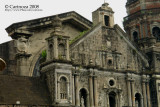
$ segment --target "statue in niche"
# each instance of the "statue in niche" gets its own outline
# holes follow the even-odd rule
[[[111,48],[111,38],[109,37],[108,36],[106,40],[107,46],[107,48]]]
[[[138,101],[135,101],[135,103],[136,107],[140,107],[138,105]]]
[[[17,43],[17,47],[18,53],[27,53],[28,51],[28,39],[25,38],[25,36],[20,36],[22,37],[18,38]]]
[[[81,100],[81,107],[85,107],[84,104],[84,99],[82,95]]]

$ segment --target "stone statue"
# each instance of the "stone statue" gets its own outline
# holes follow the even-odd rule
[[[85,107],[84,104],[84,99],[82,95],[81,100],[81,107]]]
[[[140,107],[138,105],[138,101],[135,101],[136,107]]]

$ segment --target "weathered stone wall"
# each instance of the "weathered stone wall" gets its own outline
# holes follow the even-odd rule
[[[95,29],[93,33],[92,31],[82,38],[80,42],[78,41],[76,45],[72,47],[71,48],[71,58],[74,58],[75,62],[79,62],[79,64],[86,65],[88,65],[90,60],[94,61],[93,62],[93,65],[99,66],[105,68],[111,69],[126,70],[133,70],[137,72],[141,72],[142,62],[140,58],[137,53],[137,50],[135,50],[128,45],[122,36],[117,33],[116,33],[114,29],[110,29],[103,27],[104,28]]]

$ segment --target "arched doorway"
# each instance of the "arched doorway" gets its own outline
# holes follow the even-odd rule
[[[109,103],[110,107],[116,107],[116,93],[114,92],[110,92],[109,95]]]
[[[87,93],[86,89],[83,88],[81,89],[79,95],[80,93],[80,103],[81,107],[87,107],[88,104],[86,103],[88,103],[87,98]]]
[[[138,93],[136,93],[135,96],[135,101],[136,107],[141,107],[141,95]]]
[[[152,33],[154,37],[156,37],[157,40],[160,40],[160,28],[159,27],[155,27],[152,29]]]

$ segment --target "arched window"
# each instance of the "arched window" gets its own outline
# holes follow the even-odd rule
[[[109,95],[109,101],[110,107],[116,107],[116,93],[114,92],[110,92]]]
[[[152,29],[152,33],[154,37],[156,37],[157,40],[160,40],[160,28],[159,27],[155,27]]]
[[[59,44],[58,49],[58,54],[60,59],[63,58],[65,58],[65,46],[63,44]]]
[[[136,93],[135,96],[135,101],[136,107],[141,107],[141,95],[138,93]]]
[[[60,98],[63,99],[67,99],[67,81],[65,77],[61,77],[60,80]]]
[[[133,34],[133,39],[135,43],[138,43],[138,32],[134,31]]]
[[[87,98],[87,93],[86,89],[82,88],[80,91],[80,103],[81,107],[87,107],[88,104],[86,103],[88,103]]]

